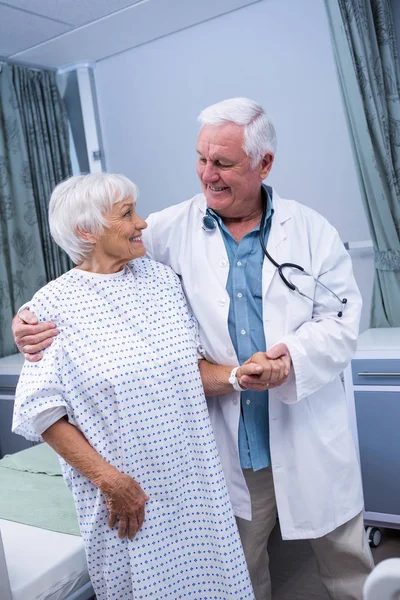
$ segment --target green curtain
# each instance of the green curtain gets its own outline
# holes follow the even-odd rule
[[[400,327],[400,82],[397,49],[390,0],[325,0],[338,73],[358,171],[360,187],[371,236],[375,250],[375,272],[371,316],[371,327]]]
[[[27,148],[33,190],[46,270],[46,277],[48,281],[53,280],[71,268],[73,264],[67,255],[53,241],[51,237],[48,223],[48,204],[51,193],[57,184],[73,174],[70,158],[67,114],[56,83],[56,72],[43,70],[39,71],[13,65],[12,69],[14,89],[16,94]]]
[[[17,309],[48,281],[59,275],[69,267],[68,261],[53,252],[49,243],[47,220],[47,206],[52,187],[72,172],[69,163],[68,137],[65,141],[66,122],[63,109],[51,108],[50,104],[60,105],[60,101],[55,87],[55,74],[39,72],[13,66],[0,64],[0,357],[17,352],[10,329],[11,320]],[[28,86],[32,93],[23,98],[22,94]],[[29,115],[36,121],[28,129]],[[60,161],[59,153],[68,155]],[[62,137],[62,143],[57,140]]]

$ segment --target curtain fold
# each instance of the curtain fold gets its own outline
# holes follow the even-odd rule
[[[0,357],[17,352],[10,328],[12,317],[21,305],[32,297],[34,293],[48,281],[60,275],[72,265],[49,240],[47,210],[49,198],[53,187],[70,174],[68,138],[64,133],[67,126],[66,118],[55,85],[55,74],[34,71],[20,67],[0,64]]]
[[[374,247],[375,276],[374,281],[371,314],[371,327],[400,326],[400,80],[395,33],[389,0],[325,0],[332,39],[335,59],[350,132],[363,202]]]
[[[46,269],[46,277],[48,281],[55,279],[74,265],[69,258],[53,241],[51,237],[48,223],[48,204],[51,193],[55,186],[61,181],[72,175],[69,147],[68,126],[67,114],[56,84],[56,74],[51,71],[36,71],[13,65],[12,70],[14,87],[19,107],[28,156],[38,222]]]

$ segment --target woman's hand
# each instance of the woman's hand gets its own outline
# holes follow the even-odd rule
[[[42,433],[43,439],[69,464],[97,486],[103,494],[106,500],[108,511],[108,523],[110,527],[114,527],[118,518],[118,534],[120,538],[127,537],[132,540],[143,525],[145,511],[144,510],[145,502],[150,499],[135,480],[130,476],[123,474],[101,457],[89,443],[81,431],[67,421],[63,417]]]
[[[108,511],[108,523],[111,528],[115,526],[118,519],[118,536],[122,539],[127,536],[131,541],[143,525],[145,514],[145,504],[150,498],[142,489],[138,483],[128,475],[117,472],[107,479],[99,487],[106,500]]]

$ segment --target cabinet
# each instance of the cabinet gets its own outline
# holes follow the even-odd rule
[[[10,454],[30,447],[32,444],[21,436],[13,434],[11,430],[14,404],[15,391],[21,369],[25,358],[19,354],[0,359],[0,459],[6,454]]]
[[[400,528],[400,328],[387,328],[383,329],[371,329],[360,335],[356,355],[345,372],[345,384],[353,433],[358,449],[362,475],[365,506],[365,522],[370,525]]]

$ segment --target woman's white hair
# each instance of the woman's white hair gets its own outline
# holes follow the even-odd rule
[[[112,210],[113,204],[130,197],[136,202],[138,195],[138,187],[122,174],[97,173],[73,176],[56,186],[51,196],[49,204],[49,224],[51,234],[55,241],[70,257],[75,264],[79,265],[91,252],[94,246],[92,242],[83,238],[78,232],[78,228],[82,231],[97,237],[101,234],[106,224],[104,215]]]
[[[267,152],[275,154],[276,148],[276,132],[271,118],[267,115],[262,107],[255,102],[247,98],[232,98],[212,105],[204,109],[197,118],[203,128],[204,125],[220,125],[227,122],[231,122],[244,127],[244,140],[243,149],[250,158],[252,166],[254,169]]]

